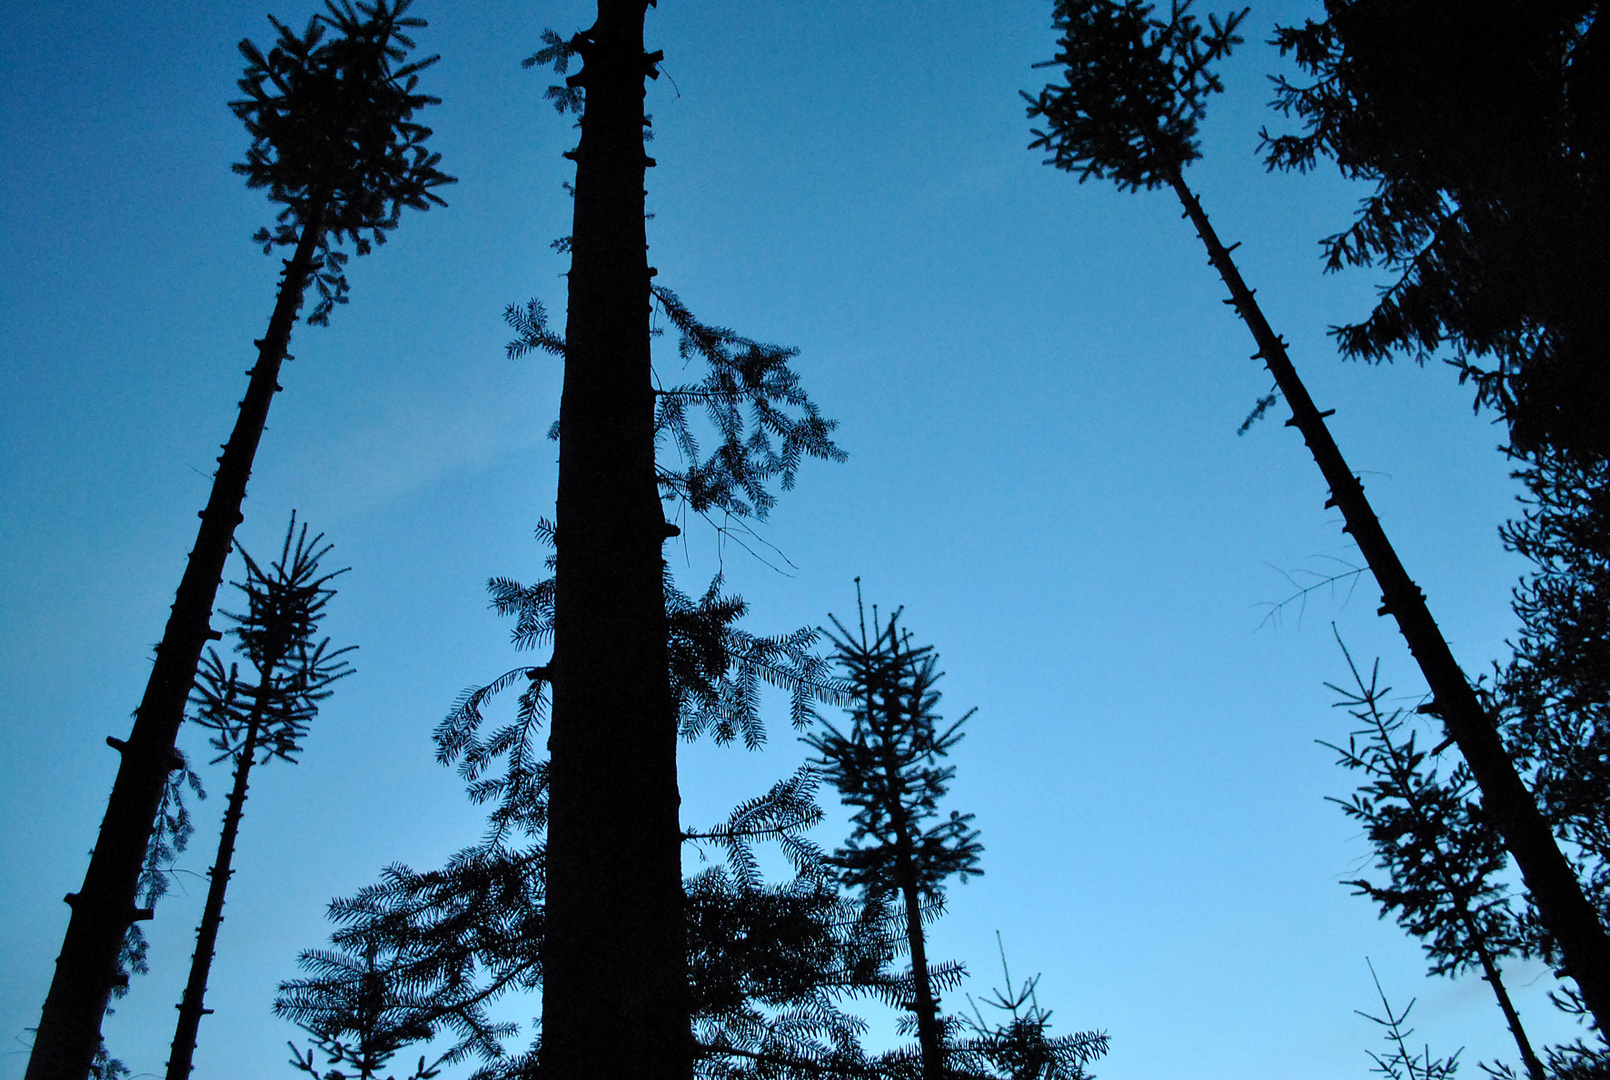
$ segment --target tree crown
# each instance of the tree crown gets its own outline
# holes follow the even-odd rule
[[[1059,35],[1059,51],[1053,59],[1034,66],[1061,68],[1064,81],[1047,85],[1036,98],[1024,93],[1030,119],[1042,118],[1046,127],[1034,129],[1030,148],[1050,151],[1047,163],[1087,179],[1112,179],[1123,189],[1156,188],[1200,156],[1196,135],[1210,95],[1224,88],[1209,66],[1242,41],[1235,32],[1248,10],[1208,18],[1206,29],[1190,11],[1192,0],[1172,0],[1168,19],[1153,17],[1154,5],[1137,0],[1056,0],[1053,21]]]
[[[279,36],[266,53],[248,39],[238,45],[248,64],[238,84],[244,97],[230,104],[253,138],[244,161],[233,166],[251,188],[266,188],[271,200],[284,206],[275,227],[261,229],[253,238],[269,252],[275,245],[296,245],[301,227],[319,229],[321,263],[314,276],[322,298],[308,322],[324,324],[334,304],[346,302],[345,254],[332,249],[331,242],[350,241],[362,256],[397,226],[403,206],[423,210],[446,203],[433,189],[456,181],[437,168],[441,158],[424,147],[432,130],[411,120],[416,111],[441,99],[417,91],[418,73],[437,61],[437,56],[407,62],[407,50],[415,44],[405,31],[426,25],[424,20],[404,15],[413,0],[376,0],[372,3],[326,0],[326,12],[312,17],[302,35],[270,16]]]

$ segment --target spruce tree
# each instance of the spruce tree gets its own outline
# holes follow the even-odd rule
[[[1353,472],[1348,467],[1317,408],[1292,365],[1283,340],[1272,330],[1233,260],[1184,177],[1184,169],[1200,156],[1196,133],[1209,96],[1223,87],[1211,66],[1241,40],[1236,32],[1247,10],[1201,24],[1190,12],[1190,0],[1172,0],[1169,18],[1153,17],[1153,6],[1138,0],[1055,0],[1053,21],[1060,35],[1058,56],[1044,65],[1060,68],[1064,78],[1027,99],[1030,118],[1044,121],[1030,146],[1049,151],[1048,163],[1088,179],[1112,179],[1124,190],[1171,188],[1176,194],[1231,296],[1228,301],[1252,333],[1258,352],[1292,411],[1290,423],[1302,434],[1331,491],[1327,506],[1336,506],[1382,590],[1381,613],[1393,615],[1433,694],[1424,710],[1439,717],[1471,768],[1487,814],[1520,869],[1544,927],[1558,944],[1567,969],[1602,1028],[1610,1024],[1610,938],[1503,744],[1493,718],[1457,664],[1420,591],[1402,565]],[[1272,395],[1260,403],[1257,415],[1275,401]]]
[[[311,281],[321,296],[308,321],[321,324],[346,296],[343,242],[363,255],[397,225],[403,208],[443,204],[433,189],[450,181],[424,144],[430,132],[411,117],[436,99],[417,91],[417,73],[435,60],[407,61],[408,31],[423,21],[405,16],[410,0],[353,4],[344,1],[311,20],[302,35],[274,20],[279,38],[266,53],[247,40],[240,47],[248,65],[240,84],[244,97],[231,105],[253,140],[237,172],[284,208],[274,226],[260,230],[254,239],[267,250],[292,247],[233,432],[223,447],[210,495],[128,740],[107,739],[121,753],[120,765],[84,883],[66,898],[73,909],[28,1064],[26,1080],[85,1080],[99,1043],[99,1027],[119,970],[118,957],[131,924],[150,913],[136,907],[138,882],[169,772],[181,764],[174,744],[206,642],[221,636],[208,625],[244,500],[248,480],[305,290]]]
[[[1445,776],[1437,776],[1435,755],[1418,748],[1406,711],[1383,706],[1391,688],[1380,685],[1378,661],[1366,679],[1343,646],[1354,685],[1350,688],[1330,687],[1342,696],[1339,702],[1361,726],[1349,734],[1346,746],[1321,741],[1339,754],[1338,763],[1365,778],[1350,798],[1334,800],[1349,818],[1362,823],[1375,852],[1375,864],[1390,875],[1384,886],[1365,879],[1344,882],[1379,905],[1381,917],[1392,914],[1406,931],[1420,939],[1433,975],[1455,976],[1467,970],[1479,970],[1496,997],[1530,1080],[1545,1080],[1545,1070],[1528,1037],[1498,967],[1505,956],[1528,956],[1534,950],[1510,908],[1502,875],[1509,862],[1501,842],[1484,819],[1467,766],[1459,764]]]
[[[864,609],[853,634],[834,618],[834,656],[851,691],[851,724],[845,733],[825,722],[805,740],[820,755],[817,764],[853,811],[850,841],[831,857],[843,884],[859,889],[870,908],[880,911],[890,901],[897,906],[899,931],[911,960],[911,973],[899,989],[899,1004],[914,1015],[923,1080],[942,1080],[947,1075],[945,1026],[939,1011],[941,990],[954,987],[962,976],[959,965],[928,962],[924,925],[942,910],[945,880],[980,875],[978,831],[969,827],[973,816],[953,811],[942,817],[939,805],[956,770],[940,762],[964,735],[960,729],[972,711],[945,727],[938,712],[937,657],[930,646],[916,646],[900,626],[898,609],[881,623],[874,607],[872,634],[868,632]]]
[[[245,611],[225,614],[235,625],[228,631],[251,670],[243,675],[237,662],[226,666],[215,650],[210,650],[192,695],[193,721],[210,730],[218,761],[232,761],[234,774],[190,970],[166,1072],[166,1080],[185,1080],[190,1074],[200,1021],[205,1012],[204,998],[223,913],[224,902],[253,766],[278,758],[294,764],[310,723],[332,690],[331,684],[353,671],[343,655],[356,647],[330,648],[328,638],[317,640],[318,624],[334,591],[330,583],[341,571],[322,573],[319,562],[330,549],[320,533],[309,540],[306,523],[297,534],[294,513],[279,558],[265,570],[242,549],[247,576],[237,586],[245,596]]]

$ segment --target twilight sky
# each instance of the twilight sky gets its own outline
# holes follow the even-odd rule
[[[762,531],[793,565],[784,575],[695,529],[671,553],[686,590],[700,590],[718,564],[752,604],[751,630],[773,632],[854,614],[854,579],[941,654],[951,715],[976,705],[947,806],[977,814],[986,875],[952,890],[929,955],[966,962],[975,999],[997,984],[996,930],[1018,977],[1035,971],[1059,1031],[1100,1027],[1114,1039],[1101,1078],[1362,1077],[1378,1033],[1352,1010],[1378,1010],[1365,956],[1438,1054],[1516,1056],[1484,983],[1425,979],[1418,947],[1340,884],[1369,862],[1367,843],[1326,799],[1352,786],[1316,739],[1345,740],[1348,723],[1323,683],[1346,681],[1331,625],[1413,705],[1424,691],[1368,580],[1271,611],[1313,575],[1360,563],[1283,408],[1241,438],[1234,431],[1269,382],[1172,196],[1084,184],[1039,163],[1017,91],[1039,88],[1054,43],[1047,0],[663,0],[646,32],[668,75],[652,85],[651,263],[702,319],[802,350],[796,365],[851,456],[845,465],[809,463]],[[103,738],[126,733],[249,365],[272,304],[278,266],[247,239],[274,211],[229,171],[247,141],[232,113],[241,37],[270,40],[269,12],[299,27],[314,9],[279,5],[37,0],[14,9],[0,45],[0,309],[0,861],[0,1080],[22,1077],[30,1037],[117,762]],[[548,244],[569,231],[570,126],[541,99],[550,76],[519,68],[547,26],[567,35],[592,21],[586,2],[420,4],[420,50],[443,58],[424,78],[451,206],[407,217],[389,245],[349,266],[353,300],[325,328],[298,328],[237,537],[259,558],[277,545],[292,508],[336,545],[328,565],[349,567],[324,629],[360,652],[316,723],[302,763],[255,772],[200,1040],[197,1077],[282,1078],[293,1028],[268,1011],[299,950],[325,943],[325,902],[371,883],[389,862],[433,867],[481,829],[455,774],[434,764],[429,734],[459,692],[520,662],[483,592],[491,574],[534,580],[543,561],[532,527],[552,511],[559,370],[551,359],[506,360],[502,307],[537,296],[563,319],[565,261]],[[1341,227],[1361,192],[1328,175],[1266,175],[1254,153],[1277,56],[1264,42],[1274,25],[1318,14],[1315,0],[1255,6],[1190,176],[1314,394],[1467,671],[1485,671],[1513,630],[1507,592],[1523,565],[1502,551],[1495,530],[1515,507],[1500,435],[1443,367],[1344,365],[1323,330],[1365,312],[1377,282],[1364,273],[1322,277],[1316,239]],[[141,1076],[161,1075],[228,780],[215,765],[186,867],[150,928],[152,966],[106,1024],[109,1046]],[[684,822],[709,823],[804,759],[778,697],[765,752],[692,745],[682,759]],[[1544,999],[1551,977],[1538,963],[1509,970],[1527,1023],[1545,1040],[1568,1032]],[[830,792],[824,846],[843,838]]]

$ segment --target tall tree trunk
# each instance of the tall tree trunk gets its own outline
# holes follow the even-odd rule
[[[181,764],[174,746],[204,645],[221,636],[210,627],[211,612],[241,514],[246,488],[271,401],[321,235],[324,203],[319,200],[304,227],[293,257],[287,261],[274,310],[230,439],[224,446],[208,502],[138,710],[128,742],[107,738],[122,758],[83,886],[65,897],[72,910],[24,1080],[86,1080],[100,1041],[100,1027],[118,971],[118,959],[128,927],[151,912],[136,909],[139,879],[168,773]]]
[[[262,674],[243,742],[237,756],[233,786],[228,799],[215,862],[210,872],[210,885],[197,935],[197,943],[187,984],[178,1008],[179,1015],[166,1072],[166,1080],[187,1080],[191,1072],[201,1016],[211,1011],[204,1008],[204,998],[217,939],[228,882],[232,875],[231,864],[248,788],[248,780],[264,716],[268,676],[278,664],[279,657],[271,657],[260,668]]]
[[[557,505],[554,677],[543,972],[542,1073],[553,1080],[680,1080],[692,1074],[692,1047],[686,979],[674,706],[669,686],[661,548],[668,533],[656,481],[650,346],[650,284],[644,216],[644,80],[657,62],[642,49],[646,0],[599,0],[597,23],[578,39],[584,67],[572,80],[586,90],[576,171]]]
[[[1288,424],[1299,429],[1332,492],[1327,506],[1337,507],[1383,592],[1380,614],[1392,614],[1432,693],[1433,701],[1422,710],[1438,716],[1465,758],[1481,790],[1483,806],[1521,872],[1544,927],[1562,952],[1566,972],[1574,979],[1601,1032],[1610,1035],[1610,938],[1505,750],[1493,720],[1482,707],[1428,609],[1423,593],[1407,574],[1363,492],[1362,484],[1348,467],[1317,409],[1292,366],[1281,338],[1272,331],[1226,248],[1219,240],[1199,202],[1176,169],[1169,179],[1230,293],[1231,302],[1252,333],[1262,358],[1294,414]]]

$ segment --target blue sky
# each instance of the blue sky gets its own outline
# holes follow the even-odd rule
[[[673,558],[689,590],[720,566],[752,604],[751,628],[773,632],[852,613],[855,579],[941,653],[948,709],[976,707],[948,805],[978,815],[986,876],[953,889],[930,954],[966,961],[975,998],[995,984],[997,929],[1017,975],[1036,972],[1059,1029],[1104,1028],[1114,1040],[1101,1077],[1361,1077],[1377,1034],[1353,1010],[1375,1007],[1366,955],[1439,1053],[1515,1057],[1480,980],[1426,981],[1417,947],[1340,884],[1369,860],[1365,840],[1325,799],[1350,787],[1317,739],[1344,739],[1348,722],[1323,684],[1346,676],[1330,624],[1412,704],[1423,689],[1367,582],[1270,613],[1305,576],[1359,561],[1296,434],[1271,419],[1239,439],[1234,430],[1269,382],[1172,197],[1078,184],[1032,154],[1019,90],[1037,90],[1053,46],[1048,2],[664,0],[647,25],[668,77],[652,84],[651,263],[702,319],[802,350],[797,365],[851,459],[806,467],[763,530],[794,566],[785,576],[693,530]],[[8,256],[0,276],[0,806],[0,1080],[22,1076],[28,1041],[116,764],[102,739],[126,730],[258,338],[267,320],[278,266],[247,240],[273,211],[230,172],[246,141],[230,110],[241,38],[268,39],[267,11],[300,25],[312,8],[40,1],[14,11],[0,49],[0,239]],[[429,733],[461,690],[519,662],[483,592],[488,576],[537,577],[536,520],[552,512],[558,368],[547,359],[505,360],[502,307],[536,296],[562,314],[564,260],[548,244],[568,231],[569,124],[541,100],[548,77],[519,68],[547,26],[567,35],[591,22],[586,4],[421,3],[420,47],[444,58],[426,77],[451,206],[407,218],[388,246],[351,265],[352,299],[327,328],[297,330],[238,536],[253,553],[276,545],[292,508],[336,545],[331,565],[349,566],[325,629],[361,651],[316,723],[302,764],[255,773],[197,1057],[198,1076],[281,1077],[292,1027],[268,1014],[274,988],[328,932],[322,907],[398,861],[430,867],[480,831],[455,775],[433,764]],[[1467,671],[1503,656],[1516,562],[1496,539],[1516,494],[1493,427],[1442,367],[1344,365],[1323,331],[1368,309],[1369,275],[1321,276],[1316,239],[1342,226],[1361,192],[1328,175],[1266,175],[1254,152],[1277,57],[1262,39],[1319,5],[1285,0],[1253,8],[1191,179],[1293,356]],[[108,1039],[139,1075],[161,1071],[205,883],[182,875],[151,926],[153,968],[107,1022]],[[767,751],[689,747],[680,775],[687,823],[713,821],[805,757],[775,700]],[[1540,1035],[1560,1034],[1542,966],[1515,966],[1521,1009]],[[208,866],[227,778],[214,767],[187,868]]]

